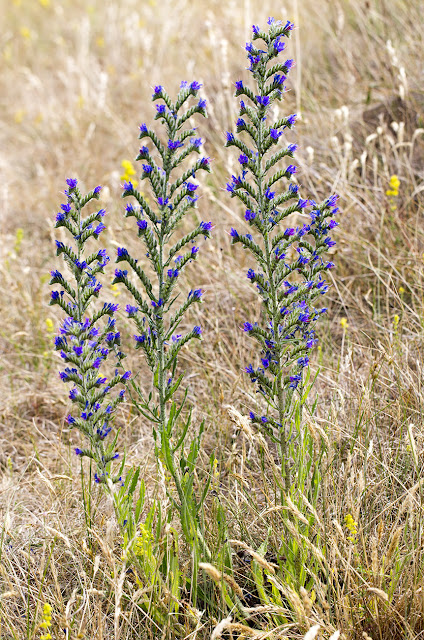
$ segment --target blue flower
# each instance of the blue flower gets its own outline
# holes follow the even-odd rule
[[[147,221],[143,219],[144,220],[139,220],[137,221],[137,225],[141,231],[146,229],[148,225],[147,226]]]
[[[153,167],[151,165],[147,164],[143,164],[142,166],[144,173],[148,175],[149,174],[153,171]]]
[[[269,96],[256,96],[256,100],[259,105],[263,107],[268,106],[270,102]]]
[[[138,307],[136,306],[132,306],[128,304],[126,307],[126,312],[128,313],[129,317],[133,317],[137,314],[138,310]]]
[[[246,221],[250,221],[254,220],[256,216],[256,212],[247,209],[245,213],[245,217]]]
[[[160,85],[156,85],[154,88],[154,92],[152,96],[153,99],[162,97],[163,87]]]
[[[272,200],[274,198],[275,194],[275,192],[271,192],[270,188],[266,189],[264,196],[265,194],[265,196],[268,200]]]
[[[193,329],[193,333],[198,336],[200,336],[202,332],[201,327],[199,326],[195,326]]]
[[[129,254],[126,248],[118,248],[117,251],[117,256],[120,258],[125,258],[129,256]]]
[[[333,195],[326,200],[325,203],[325,207],[330,208],[335,206],[338,198],[338,197],[337,193],[336,195]]]
[[[238,159],[240,164],[243,165],[244,165],[248,164],[249,160],[248,156],[244,154],[241,154]]]
[[[207,103],[208,102],[204,99],[200,99],[197,106],[201,110],[205,110]]]
[[[273,140],[277,141],[282,134],[282,132],[278,131],[278,129],[271,128],[270,131],[270,136]]]
[[[66,179],[66,182],[70,189],[71,190],[75,189],[77,185],[77,179]]]
[[[278,53],[282,52],[285,48],[285,43],[281,42],[280,38],[278,36],[274,42],[274,48],[277,53]]]
[[[253,269],[250,268],[247,272],[247,278],[253,281],[255,277],[255,273]]]
[[[191,91],[196,92],[202,87],[202,86],[203,85],[196,81],[193,81],[190,85],[190,87]]]
[[[248,332],[252,330],[253,329],[253,325],[251,323],[247,322],[245,322],[243,326],[243,330],[246,332]]]
[[[182,142],[178,140],[168,140],[168,149],[173,150],[175,150],[180,147],[184,146]]]

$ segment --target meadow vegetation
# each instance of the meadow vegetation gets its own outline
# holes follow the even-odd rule
[[[299,1],[283,5],[277,1],[171,0],[0,0],[4,24],[0,45],[1,126],[0,241],[0,640],[182,638],[189,640],[260,638],[419,639],[424,631],[423,393],[424,321],[424,170],[423,15],[419,0]],[[130,180],[142,190],[137,163],[139,124],[153,121],[152,88],[160,82],[175,96],[182,80],[198,80],[208,104],[208,119],[195,121],[213,172],[200,177],[202,194],[188,228],[210,219],[214,227],[195,264],[180,276],[187,289],[202,287],[205,303],[193,307],[183,321],[184,332],[201,325],[203,336],[180,353],[192,413],[189,437],[194,440],[203,422],[204,431],[192,480],[195,494],[210,485],[199,514],[204,540],[203,549],[193,554],[172,501],[172,477],[155,459],[151,424],[128,399],[117,406],[120,451],[126,450],[124,474],[138,466],[136,537],[130,546],[118,525],[112,501],[99,483],[91,490],[91,521],[86,520],[88,466],[74,452],[82,437],[66,421],[71,406],[59,373],[60,359],[52,344],[63,315],[58,306],[48,307],[50,271],[58,267],[53,227],[66,177],[77,177],[85,193],[101,183],[100,205],[108,211],[101,244],[112,256],[120,246],[140,252],[132,220],[124,217],[121,183]],[[259,401],[243,368],[254,358],[254,346],[242,328],[247,317],[260,316],[259,302],[245,274],[252,263],[240,247],[231,245],[230,228],[242,224],[243,207],[223,192],[238,160],[223,145],[238,111],[233,82],[247,79],[244,44],[251,36],[251,24],[265,25],[269,15],[296,23],[285,52],[296,61],[278,117],[298,113],[296,127],[286,138],[299,144],[297,181],[306,195],[320,202],[331,193],[339,193],[339,224],[330,258],[335,264],[325,302],[328,312],[317,327],[319,343],[311,358],[311,381],[317,373],[302,420],[302,440],[288,461],[293,485],[283,487],[278,448],[247,416]],[[139,383],[148,394],[151,376],[141,353],[131,343],[134,329],[123,310],[131,300],[125,289],[103,275],[104,297],[120,305],[117,315],[127,369],[137,373]]]

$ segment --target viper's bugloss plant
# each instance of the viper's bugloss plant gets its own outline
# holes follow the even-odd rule
[[[249,69],[255,85],[253,90],[239,81],[235,82],[236,96],[241,96],[239,117],[236,124],[238,136],[228,132],[226,146],[235,146],[240,152],[241,175],[233,176],[227,187],[230,196],[239,198],[245,209],[244,217],[253,233],[242,234],[231,228],[232,244],[239,243],[253,255],[258,267],[248,269],[247,277],[257,288],[263,304],[263,313],[260,322],[245,321],[243,330],[254,338],[261,347],[260,362],[246,367],[246,371],[267,403],[268,409],[265,416],[250,413],[251,420],[263,427],[270,437],[281,445],[281,452],[286,488],[290,482],[287,461],[287,428],[294,397],[298,391],[301,405],[304,373],[309,364],[309,355],[317,340],[315,329],[318,319],[326,312],[325,308],[315,306],[316,302],[329,288],[324,275],[335,265],[322,257],[335,243],[328,233],[338,224],[335,220],[337,196],[332,195],[320,204],[300,197],[298,185],[293,183],[292,179],[298,168],[291,162],[298,145],[283,143],[284,131],[293,127],[296,120],[295,114],[272,121],[273,106],[284,97],[286,77],[293,65],[293,60],[276,61],[285,46],[283,39],[290,36],[293,26],[292,22],[283,23],[270,18],[267,32],[253,25],[253,42],[245,44],[250,65]],[[279,165],[280,161],[288,162],[286,167]]]
[[[159,121],[163,129],[163,135],[159,136],[145,124],[141,124],[139,138],[151,144],[142,146],[136,160],[142,162],[142,179],[149,183],[153,197],[153,203],[136,190],[130,181],[123,184],[123,197],[134,197],[135,203],[127,203],[125,217],[135,217],[139,238],[144,246],[143,253],[134,258],[125,247],[117,250],[117,262],[127,262],[138,285],[136,287],[128,270],[116,269],[114,283],[123,283],[134,298],[134,305],[128,305],[126,309],[136,328],[134,339],[136,348],[142,350],[152,374],[154,393],[144,398],[141,388],[137,387],[138,399],[137,406],[145,417],[152,421],[156,445],[156,455],[166,467],[173,478],[178,496],[174,503],[179,512],[185,536],[191,545],[196,536],[198,514],[207,490],[197,502],[193,494],[194,469],[200,442],[200,435],[191,444],[187,458],[185,458],[184,445],[191,418],[191,408],[178,431],[187,392],[176,402],[175,395],[183,379],[183,374],[178,372],[178,357],[182,348],[193,339],[201,339],[201,328],[197,325],[185,333],[179,329],[186,313],[192,306],[201,302],[203,292],[199,287],[182,294],[179,285],[182,273],[187,265],[197,259],[199,247],[194,244],[198,238],[210,238],[211,222],[202,222],[177,239],[176,234],[185,215],[196,206],[198,184],[194,181],[200,171],[210,172],[209,158],[200,154],[202,141],[188,121],[196,114],[206,117],[206,100],[197,97],[201,85],[195,81],[190,84],[183,82],[174,103],[161,85],[154,87],[153,101],[157,101],[155,120]],[[196,103],[183,110],[189,98],[195,98]],[[201,155],[190,164],[187,160],[194,155]]]
[[[82,458],[87,457],[93,460],[96,466],[95,481],[103,484],[109,479],[116,483],[120,477],[111,475],[111,462],[120,456],[115,451],[117,436],[107,439],[112,429],[111,422],[115,408],[124,398],[125,389],[121,389],[117,395],[111,392],[120,383],[125,383],[131,374],[128,370],[122,374],[116,369],[113,377],[108,380],[101,371],[110,352],[114,352],[120,364],[123,356],[119,350],[120,334],[116,329],[114,315],[119,305],[106,302],[95,310],[93,303],[98,297],[102,286],[97,279],[97,274],[102,273],[109,259],[103,247],[89,254],[87,250],[87,243],[92,237],[96,240],[105,228],[103,220],[106,210],[102,209],[83,217],[82,210],[89,202],[99,198],[100,185],[83,197],[75,179],[67,179],[67,200],[56,217],[56,228],[63,227],[71,234],[74,243],[68,245],[56,239],[57,256],[62,256],[72,277],[68,277],[57,270],[51,272],[50,285],[59,285],[60,289],[52,291],[50,305],[58,304],[67,315],[60,329],[60,335],[55,338],[55,347],[66,365],[60,376],[63,381],[73,384],[69,397],[76,407],[76,415],[69,415],[67,421],[71,428],[77,428],[88,440],[88,448],[76,448],[75,453]]]

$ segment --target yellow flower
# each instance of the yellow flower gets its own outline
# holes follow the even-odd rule
[[[121,292],[118,287],[117,284],[112,284],[111,287],[112,292],[115,297],[119,296],[121,293]]]
[[[103,48],[105,44],[105,42],[104,37],[100,36],[99,35],[96,39],[96,44],[98,48]]]
[[[51,617],[52,607],[47,603],[45,603],[43,608],[42,619],[40,626],[41,629],[47,629],[51,627],[52,621],[52,615]],[[51,634],[47,631],[48,632],[40,636],[40,640],[51,640],[52,638]]]
[[[347,329],[349,325],[346,317],[342,317],[340,320],[340,324],[345,331]]]
[[[14,248],[16,253],[18,253],[21,247],[24,235],[24,230],[21,228],[17,228],[16,232]]]
[[[347,539],[352,542],[356,542],[355,536],[356,538],[357,534],[357,523],[353,518],[353,517],[350,513],[345,516],[345,524],[347,528],[351,534]]]
[[[20,29],[20,34],[24,39],[29,40],[32,36],[30,29],[28,27],[22,26]]]
[[[394,317],[393,321],[393,325],[395,332],[398,326],[400,320],[399,315],[396,314]]]
[[[405,292],[405,288],[402,286],[400,286],[398,290],[400,295],[402,296]]]
[[[123,168],[125,172],[122,176],[121,174],[121,180],[124,182],[132,181],[131,182],[135,188],[139,184],[137,183],[139,182],[132,177],[136,175],[136,172],[131,161],[125,159],[120,163]]]
[[[40,5],[45,8],[48,8],[50,5],[50,0],[39,0]]]
[[[49,318],[46,318],[45,322],[47,329],[48,332],[50,333],[54,331],[54,325],[53,321]]]
[[[25,114],[26,113],[24,109],[20,109],[14,113],[14,120],[16,124],[21,124],[24,118]]]
[[[124,159],[121,163],[121,166],[124,168],[125,172],[126,173],[131,176],[131,175],[135,175],[136,173],[131,161],[127,160]]]
[[[399,192],[398,190],[400,185],[400,181],[397,175],[392,175],[389,181],[390,189],[386,191],[386,195],[391,196],[398,196]]]

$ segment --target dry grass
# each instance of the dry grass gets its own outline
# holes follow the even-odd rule
[[[42,603],[53,605],[53,638],[128,639],[139,638],[299,638],[317,623],[326,639],[339,630],[347,639],[421,638],[424,631],[423,494],[422,480],[424,447],[423,398],[424,161],[423,26],[421,2],[393,0],[298,1],[283,8],[279,2],[156,0],[60,0],[0,0],[0,13],[5,16],[0,46],[0,209],[1,213],[0,268],[2,283],[0,343],[0,519],[2,525],[0,577],[0,639],[39,639]],[[211,117],[198,128],[216,170],[203,192],[198,216],[215,224],[213,241],[205,244],[195,272],[187,276],[207,292],[197,320],[204,326],[205,339],[183,359],[197,420],[206,417],[205,464],[211,450],[219,457],[220,475],[204,516],[213,540],[218,500],[226,510],[234,560],[234,579],[244,592],[245,619],[232,621],[223,601],[220,619],[192,610],[183,593],[179,613],[158,624],[151,610],[169,611],[170,595],[139,584],[122,560],[111,506],[99,493],[93,547],[86,544],[78,465],[71,452],[79,437],[64,426],[68,399],[59,381],[46,318],[59,319],[48,306],[47,273],[55,264],[52,224],[65,176],[78,176],[89,189],[103,183],[108,226],[105,242],[109,248],[132,243],[132,225],[123,219],[120,199],[121,161],[137,155],[137,125],[152,120],[151,88],[157,81],[174,91],[182,79],[203,81]],[[223,132],[232,126],[237,107],[230,84],[245,74],[243,46],[253,22],[264,24],[268,15],[290,19],[300,26],[289,44],[289,55],[297,60],[284,112],[302,112],[294,135],[300,146],[301,184],[316,199],[332,191],[341,194],[341,215],[327,322],[321,326],[321,344],[312,366],[322,368],[315,389],[319,397],[317,413],[309,430],[313,453],[322,468],[322,498],[316,508],[299,495],[291,510],[280,508],[273,452],[239,415],[228,416],[227,404],[246,414],[256,401],[242,372],[252,347],[239,327],[256,302],[244,275],[248,262],[241,250],[230,248],[227,230],[240,216],[221,190],[234,161],[223,148]],[[142,463],[149,495],[154,486],[150,427],[126,406],[118,417],[130,463]],[[270,570],[284,558],[288,537],[307,550],[310,590],[304,592],[282,583]],[[400,176],[399,196],[392,200],[385,194],[391,174]],[[353,542],[343,520],[349,512],[358,524]],[[260,594],[261,581],[275,596],[267,603]],[[134,353],[128,354],[133,369],[145,370]],[[301,523],[313,514],[314,523],[305,536]],[[220,602],[219,584],[214,597]]]

